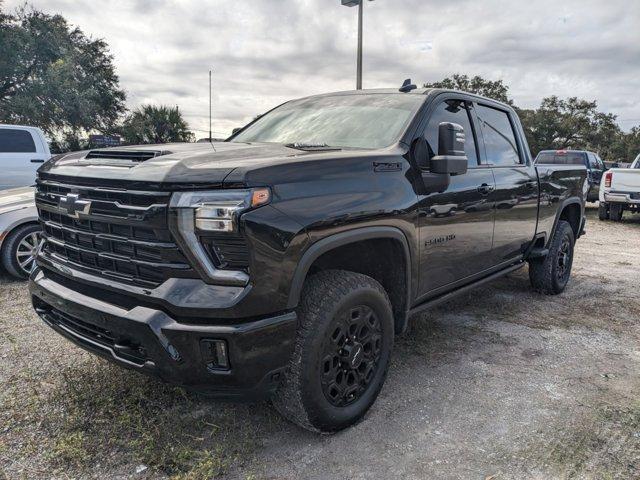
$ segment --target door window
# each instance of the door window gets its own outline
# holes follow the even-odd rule
[[[596,158],[597,164],[597,168],[600,170],[605,170],[605,166],[604,163],[597,153],[595,156]]]
[[[593,153],[588,153],[589,168],[592,169],[596,170],[599,169],[598,163],[596,157]]]
[[[515,134],[507,112],[478,104],[476,111],[481,127],[488,161],[497,166],[513,166],[521,163]]]
[[[469,111],[464,101],[458,100],[446,100],[438,105],[432,114],[425,131],[425,137],[427,141],[429,150],[429,159],[438,153],[438,144],[439,124],[443,122],[449,122],[458,124],[464,128],[465,136],[465,153],[468,159],[468,165],[471,167],[478,165],[478,158],[475,137],[471,124]]]
[[[36,152],[36,148],[32,136],[29,132],[24,130],[0,128],[0,153],[29,153]]]

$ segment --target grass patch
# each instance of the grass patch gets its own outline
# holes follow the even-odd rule
[[[86,360],[71,366],[60,366],[54,382],[48,386],[38,382],[29,382],[30,375],[23,375],[12,382],[12,391],[5,391],[0,405],[11,424],[11,432],[19,442],[19,457],[24,460],[35,455],[56,472],[86,472],[98,464],[100,468],[142,464],[169,477],[183,480],[218,477],[250,455],[259,445],[259,429],[269,428],[275,416],[268,407],[258,408],[245,405],[222,404],[156,381],[88,356],[83,356]],[[33,387],[25,389],[25,382]],[[38,428],[32,428],[35,420]]]
[[[568,428],[551,435],[545,435],[546,441],[541,445],[537,445],[519,455],[530,460],[538,458],[540,464],[547,466],[553,473],[555,478],[575,479],[580,478],[619,479],[640,478],[640,403],[627,407],[606,406],[595,409],[590,416]]]

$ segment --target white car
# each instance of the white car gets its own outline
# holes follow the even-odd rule
[[[43,163],[51,158],[49,147],[45,135],[39,128],[27,126],[0,124],[0,190],[18,187],[30,186],[35,183],[36,171]]]
[[[0,262],[6,271],[13,276],[20,279],[27,278],[34,264],[41,229],[39,224],[35,202],[35,187],[24,187],[15,189],[0,191]]]
[[[600,186],[599,195],[599,216],[600,220],[606,220],[621,221],[624,211],[635,213],[640,213],[640,156],[639,154],[629,168],[614,168],[605,172]]]

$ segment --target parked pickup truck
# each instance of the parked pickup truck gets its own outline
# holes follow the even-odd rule
[[[587,185],[586,200],[589,202],[594,202],[598,200],[599,190],[603,174],[606,169],[604,162],[597,153],[580,150],[566,150],[546,150],[539,152],[535,160],[535,165],[550,164],[575,164],[579,165],[583,164],[587,169]]]
[[[50,327],[80,346],[117,363],[209,394],[238,399],[271,397],[277,409],[294,422],[313,431],[332,432],[357,422],[374,402],[385,380],[395,336],[405,331],[409,316],[528,264],[532,288],[546,294],[562,293],[570,277],[575,242],[584,230],[584,165],[534,165],[518,117],[510,106],[471,94],[437,89],[419,90],[408,84],[401,88],[333,93],[287,102],[253,121],[224,142],[157,145],[85,151],[58,156],[39,169],[36,198],[44,239],[29,283],[35,310]]]
[[[0,191],[11,188],[31,186],[35,183],[36,171],[39,166],[51,157],[47,140],[41,130],[35,127],[15,125],[0,124],[0,177]]]
[[[599,194],[599,220],[607,220],[620,221],[625,211],[636,213],[640,213],[640,153],[629,168],[614,168],[605,172],[603,181],[600,187]]]

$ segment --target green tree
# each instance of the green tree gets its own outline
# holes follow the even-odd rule
[[[477,94],[500,101],[505,103],[512,104],[511,100],[508,96],[508,87],[504,84],[502,80],[491,81],[477,75],[471,78],[467,75],[455,74],[450,77],[445,78],[441,81],[423,84],[425,88],[441,88],[459,90]]]
[[[120,130],[125,142],[132,144],[164,143],[173,142],[182,142],[191,141],[195,138],[177,107],[143,105],[131,113],[125,120]]]
[[[640,126],[635,126],[629,132],[618,137],[614,143],[614,148],[617,156],[610,160],[617,160],[623,162],[632,162],[640,153]]]
[[[0,4],[0,97],[0,122],[21,123],[38,126],[54,137],[75,141],[83,134],[89,131],[107,131],[114,126],[121,113],[125,111],[125,94],[119,87],[118,80],[107,45],[103,40],[91,40],[78,28],[72,28],[61,15],[50,15],[25,7],[19,9],[13,14],[2,13]]]
[[[616,121],[616,116],[598,111],[596,101],[589,101],[572,97],[565,100],[554,96],[543,99],[539,108],[535,110],[518,110],[533,154],[536,155],[541,149],[584,149],[596,151],[605,159],[616,158],[623,154],[619,139],[624,135]]]

